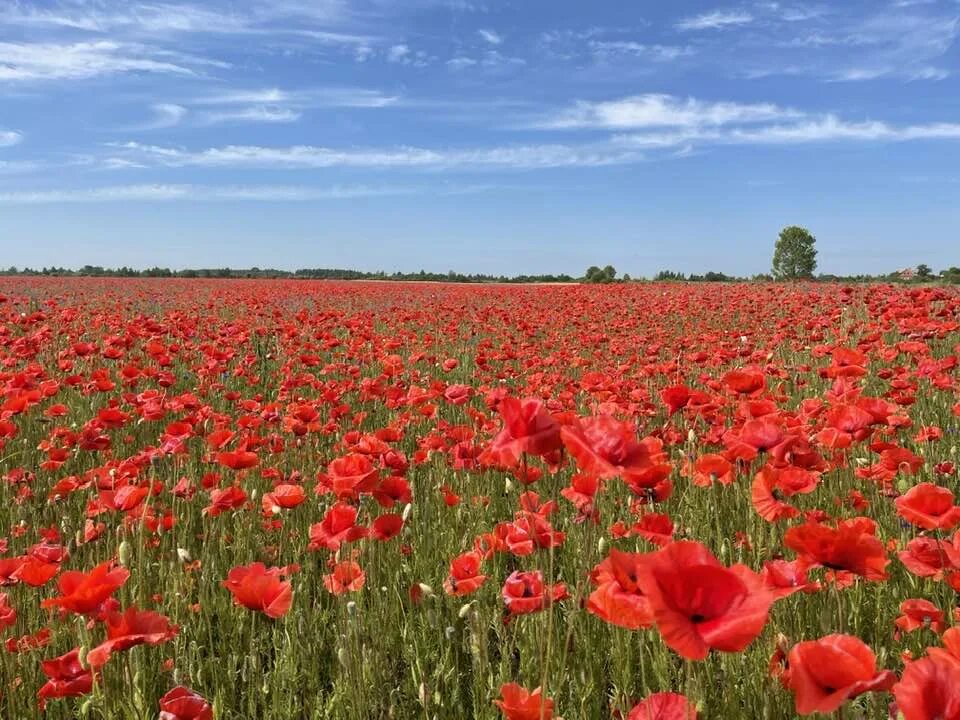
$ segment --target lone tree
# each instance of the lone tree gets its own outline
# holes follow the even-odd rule
[[[807,229],[796,226],[790,226],[783,229],[780,233],[776,244],[772,262],[772,272],[775,278],[782,280],[804,279],[813,277],[813,273],[816,268],[816,258],[817,252],[815,248],[816,239]]]
[[[585,280],[590,283],[609,283],[615,280],[617,272],[613,266],[608,265],[602,269],[596,266],[592,266],[588,268],[585,274]]]

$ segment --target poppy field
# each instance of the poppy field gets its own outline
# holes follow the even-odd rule
[[[960,291],[944,287],[903,285],[655,283],[535,286],[309,281],[4,278],[0,291],[0,718],[187,720],[271,718],[472,720],[782,718],[823,714],[842,718],[960,719],[960,371]]]

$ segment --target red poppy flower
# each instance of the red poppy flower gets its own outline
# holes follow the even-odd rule
[[[701,487],[710,487],[716,481],[723,485],[731,485],[734,481],[734,465],[723,456],[718,454],[706,454],[697,459],[694,464],[692,478],[694,485]]]
[[[544,698],[539,687],[530,692],[514,682],[500,686],[500,698],[492,702],[500,709],[505,720],[553,720],[554,703],[552,699]]]
[[[724,567],[703,544],[691,541],[673,542],[657,552],[641,555],[637,561],[637,585],[649,600],[657,626],[666,644],[683,657],[698,660],[705,658],[711,649],[736,653],[751,643],[760,633],[766,623],[773,596],[766,588],[758,575],[744,565]]]
[[[905,720],[960,720],[960,665],[941,657],[926,657],[909,663],[906,667],[899,682],[892,689],[898,709]]]
[[[839,522],[835,529],[817,522],[809,521],[802,525],[789,528],[785,534],[784,541],[785,545],[796,552],[810,565],[821,565],[833,570],[847,571],[874,581],[884,580],[887,576],[885,569],[889,561],[884,545],[874,534],[875,524],[867,518],[857,518],[853,520]]]
[[[300,485],[286,483],[277,485],[269,492],[264,495],[262,499],[262,508],[265,515],[273,515],[277,514],[282,510],[295,508],[304,502],[306,498],[304,490]]]
[[[235,604],[261,612],[274,619],[281,617],[289,611],[292,603],[292,587],[289,581],[280,580],[282,573],[281,568],[274,567],[268,568],[262,563],[257,562],[246,566],[239,566],[231,569],[226,580],[222,583],[233,595]]]
[[[480,573],[483,557],[479,551],[468,551],[458,556],[451,562],[449,574],[444,583],[444,588],[447,593],[454,596],[464,596],[475,592],[489,577]]]
[[[16,621],[17,615],[16,610],[9,603],[9,599],[7,593],[0,593],[0,629],[14,625]]]
[[[397,514],[385,514],[378,517],[373,521],[370,534],[375,539],[381,541],[387,541],[399,535],[403,528],[404,522],[401,515]]]
[[[919,527],[929,530],[950,530],[960,523],[960,506],[954,505],[954,495],[949,489],[941,487],[933,483],[925,482],[913,487],[903,495],[897,498],[895,502],[898,514],[907,521]]]
[[[77,571],[69,571],[62,574],[58,580],[57,585],[61,595],[41,602],[41,607],[60,607],[62,611],[86,615],[97,614],[115,591],[125,584],[131,574],[125,567],[115,567],[111,561],[97,566],[88,573]]]
[[[553,603],[569,597],[565,584],[559,583],[551,586],[544,583],[542,572],[536,570],[527,572],[515,571],[507,578],[502,589],[502,595],[505,606],[508,613],[506,621],[515,616],[533,613],[548,607]]]
[[[582,472],[602,478],[621,477],[635,493],[642,495],[652,491],[660,501],[669,496],[670,488],[668,479],[671,469],[661,440],[649,436],[639,441],[632,426],[606,414],[578,420],[573,426],[564,426],[561,430],[562,442],[574,458]]]
[[[650,603],[637,584],[638,562],[642,556],[638,553],[629,553],[611,549],[610,555],[591,571],[591,580],[597,587],[587,599],[587,611],[606,622],[633,630],[653,626],[654,616]]]
[[[632,708],[627,715],[627,720],[697,720],[698,715],[695,706],[682,694],[667,692],[661,692],[650,695]]]
[[[221,465],[234,470],[243,470],[255,467],[259,464],[259,459],[256,453],[249,451],[226,451],[218,453],[217,458],[217,462]]]
[[[343,500],[355,500],[359,499],[360,494],[370,492],[377,486],[379,478],[379,472],[367,455],[356,453],[352,453],[329,462],[327,473],[327,479],[330,488],[337,498]]]
[[[42,661],[41,667],[44,674],[48,679],[37,693],[40,709],[45,709],[48,699],[81,696],[91,692],[93,684],[93,675],[91,670],[82,666],[79,659],[79,647],[57,658]]]
[[[359,591],[365,584],[365,575],[359,564],[354,561],[342,561],[334,565],[332,572],[323,576],[323,583],[327,590],[335,595]]]
[[[335,552],[342,543],[350,543],[367,536],[369,531],[366,527],[356,525],[358,514],[357,508],[342,502],[338,502],[329,509],[321,522],[311,525],[309,531],[310,542],[307,549],[315,551],[324,548]]]
[[[877,671],[874,652],[860,639],[849,635],[833,634],[816,640],[798,643],[790,651],[788,656],[790,689],[794,692],[796,712],[801,715],[833,712],[848,700],[866,692],[889,689],[896,681],[896,677],[891,671]]]
[[[139,611],[134,606],[121,613],[113,611],[107,614],[105,620],[107,640],[94,648],[87,654],[87,661],[91,667],[98,669],[108,662],[113,652],[122,651],[141,644],[156,645],[169,641],[179,633],[178,626],[170,624],[169,619],[160,613],[149,611]]]
[[[894,622],[899,629],[905,632],[911,632],[924,627],[928,627],[938,634],[944,631],[944,613],[930,601],[923,599],[909,599],[902,602],[900,606],[900,615]]]
[[[174,688],[161,697],[159,703],[160,712],[158,720],[213,720],[213,710],[211,704],[200,695],[185,687],[179,686]]]
[[[503,427],[484,452],[481,459],[501,466],[512,467],[517,465],[523,453],[538,456],[545,456],[561,448],[560,425],[546,410],[542,401],[536,398],[519,399],[507,397],[500,401],[497,409],[503,420]]]

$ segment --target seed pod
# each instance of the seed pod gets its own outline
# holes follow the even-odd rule
[[[120,543],[118,554],[120,564],[125,567],[128,566],[131,558],[132,548],[128,541],[125,540]]]

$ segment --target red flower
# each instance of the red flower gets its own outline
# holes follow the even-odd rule
[[[927,530],[950,530],[960,522],[960,506],[954,505],[954,495],[949,489],[941,487],[933,483],[925,482],[915,486],[903,495],[897,498],[895,502],[898,514],[910,523]]]
[[[62,611],[86,615],[98,614],[105,602],[128,580],[130,573],[125,567],[115,567],[111,561],[97,566],[88,573],[77,571],[69,571],[62,574],[58,580],[57,585],[61,595],[41,602],[41,607],[60,607]]]
[[[531,692],[514,683],[501,685],[500,692],[501,697],[493,702],[501,711],[505,720],[552,720],[553,716],[554,704],[553,699],[543,698],[539,686]]]
[[[124,613],[110,612],[106,618],[107,641],[90,650],[86,658],[91,667],[98,669],[108,662],[113,652],[122,651],[141,644],[156,645],[169,641],[179,633],[178,626],[170,624],[169,619],[160,613],[149,611],[140,611],[131,606]]]
[[[39,707],[42,711],[45,707],[48,699],[81,696],[91,692],[93,684],[93,673],[81,665],[79,658],[79,647],[57,658],[42,661],[42,670],[48,679],[38,692]]]
[[[653,610],[654,618],[666,644],[683,657],[697,660],[704,659],[712,648],[726,652],[739,652],[758,636],[766,623],[773,596],[765,587],[759,576],[744,565],[724,567],[703,544],[691,541],[674,542],[657,552],[641,555],[637,562],[637,585],[647,597]]]
[[[330,488],[338,498],[344,500],[348,499],[355,500],[359,499],[360,494],[373,491],[378,484],[379,472],[367,455],[352,453],[329,462],[328,466],[327,479]]]
[[[497,409],[503,420],[503,428],[483,453],[482,460],[498,465],[508,467],[516,466],[522,454],[545,456],[561,448],[560,425],[544,408],[543,402],[536,398],[519,399],[508,397],[500,401]]]
[[[473,593],[486,581],[488,576],[480,573],[483,557],[481,553],[475,550],[466,552],[455,558],[451,563],[448,577],[444,583],[444,588],[447,593],[454,596],[463,596]]]
[[[9,603],[8,595],[5,593],[0,593],[0,629],[6,628],[15,624],[17,616],[16,610]]]
[[[291,509],[296,507],[305,501],[305,493],[302,486],[294,484],[279,484],[263,496],[262,501],[262,508],[265,515],[274,515],[278,513],[283,509]]]
[[[922,658],[907,665],[900,680],[892,689],[899,710],[905,720],[960,720],[960,665],[940,656]]]
[[[327,512],[321,522],[311,525],[309,530],[310,542],[307,549],[316,551],[325,548],[332,551],[336,551],[342,543],[348,543],[366,537],[369,529],[356,525],[358,510],[353,506],[340,502],[332,506]]]
[[[234,470],[242,470],[252,468],[258,465],[259,461],[257,454],[253,452],[237,450],[239,451],[226,451],[218,453],[217,458],[217,462],[221,465]]]
[[[590,594],[587,603],[587,610],[605,622],[634,630],[653,626],[654,616],[650,603],[637,584],[638,564],[642,554],[622,552],[612,548],[609,556],[591,571],[591,580],[599,587]]]
[[[901,603],[900,610],[901,615],[895,620],[895,625],[904,632],[912,632],[923,627],[929,627],[938,634],[944,630],[944,613],[931,602],[924,599],[908,599]]]
[[[515,571],[507,578],[502,589],[502,595],[508,615],[506,621],[515,616],[533,613],[548,607],[553,603],[570,597],[563,582],[550,586],[544,583],[542,573],[538,570],[524,572]]]
[[[282,569],[275,567],[268,568],[262,563],[257,562],[246,566],[239,566],[231,569],[226,580],[222,583],[233,595],[235,604],[261,612],[272,618],[280,618],[288,612],[292,603],[292,587],[289,581],[281,581]]]
[[[810,565],[821,565],[830,569],[852,572],[869,580],[886,580],[885,566],[890,562],[883,544],[874,534],[875,524],[865,517],[851,520],[839,522],[836,529],[812,521],[788,529],[784,538],[785,545],[796,552]]]
[[[566,426],[561,429],[563,444],[574,458],[582,472],[602,478],[621,477],[637,495],[645,495],[652,492],[659,501],[669,496],[670,490],[669,476],[671,469],[661,440],[653,437],[647,437],[638,441],[633,427],[605,414],[594,417],[579,419],[573,426]]]
[[[334,565],[332,573],[323,575],[323,583],[327,590],[335,595],[359,591],[365,585],[365,575],[359,564],[354,561],[342,561]]]
[[[183,686],[178,686],[166,693],[160,700],[159,704],[160,712],[158,720],[213,720],[213,710],[209,702],[197,693]]]
[[[849,635],[833,634],[816,640],[798,643],[790,651],[788,656],[789,672],[789,685],[794,693],[796,712],[801,715],[816,713],[831,713],[848,700],[866,692],[889,689],[897,679],[891,671],[877,671],[875,655],[870,648],[858,638]]]
[[[697,712],[695,706],[682,694],[667,692],[661,692],[650,695],[632,708],[628,713],[627,720],[697,720]]]

